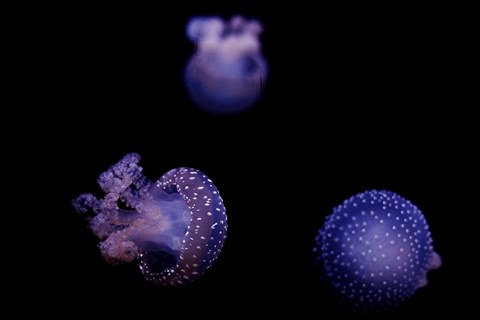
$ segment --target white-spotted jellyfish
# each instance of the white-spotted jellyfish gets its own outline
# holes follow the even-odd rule
[[[239,16],[235,16],[228,23],[217,17],[195,17],[189,21],[186,32],[188,37],[196,46],[196,51],[185,68],[185,84],[188,92],[192,99],[201,109],[214,114],[232,114],[246,110],[257,100],[261,92],[267,73],[267,65],[261,53],[261,47],[258,37],[262,30],[261,24],[254,20],[249,21]]]
[[[94,212],[88,217],[90,229],[101,240],[99,247],[105,260],[112,264],[137,261],[145,279],[162,286],[176,286],[186,284],[200,277],[212,264],[222,249],[227,232],[227,218],[223,202],[217,189],[209,178],[198,170],[190,168],[178,168],[170,170],[154,183],[144,176],[139,165],[140,157],[137,153],[130,153],[99,176],[97,181],[106,195],[98,200],[93,194],[82,194],[71,202],[79,213]],[[120,208],[118,202],[122,202],[127,209]]]
[[[315,240],[314,252],[316,265],[320,267],[327,284],[340,298],[341,303],[357,311],[390,311],[412,296],[415,290],[427,284],[427,271],[440,267],[441,259],[433,249],[431,235],[425,218],[419,209],[409,201],[392,192],[371,190],[355,195],[334,209],[333,213],[327,217]]]

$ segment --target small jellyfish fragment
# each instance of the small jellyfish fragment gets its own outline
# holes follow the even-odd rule
[[[139,166],[140,156],[135,153],[130,153],[99,176],[97,181],[106,195],[98,200],[93,194],[82,194],[71,202],[79,213],[94,212],[88,218],[91,231],[101,240],[99,247],[105,260],[112,265],[127,262],[137,261],[145,279],[161,286],[177,286],[189,283],[201,276],[212,264],[222,249],[227,229],[227,218],[222,199],[217,189],[209,178],[199,170],[183,167],[170,170],[154,183],[142,174],[143,169]],[[123,203],[128,209],[119,208],[119,202]]]
[[[227,23],[216,17],[195,17],[189,21],[186,32],[188,38],[196,45],[197,50],[188,63],[184,72],[186,88],[193,101],[202,109],[208,112],[216,114],[231,114],[243,111],[250,107],[260,95],[267,72],[267,65],[260,51],[261,47],[258,38],[262,30],[261,24],[254,20],[248,21],[241,17],[235,16]]]
[[[355,195],[334,209],[333,213],[327,217],[315,240],[314,252],[316,265],[320,267],[328,286],[340,296],[340,302],[356,311],[388,311],[396,307],[413,295],[415,290],[427,284],[427,272],[441,266],[441,258],[433,249],[431,235],[425,218],[419,209],[409,201],[392,192],[371,190]]]

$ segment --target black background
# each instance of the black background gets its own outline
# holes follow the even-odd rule
[[[297,317],[372,317],[344,313],[325,292],[311,264],[313,240],[327,213],[350,196],[369,189],[389,189],[416,203],[428,220],[436,251],[444,258],[442,268],[429,274],[430,285],[417,291],[407,303],[386,317],[435,316],[463,311],[465,302],[458,271],[467,266],[460,248],[461,224],[451,216],[459,213],[458,202],[451,196],[461,188],[456,179],[462,174],[464,128],[458,129],[459,115],[454,52],[459,40],[453,30],[453,18],[445,8],[372,7],[343,5],[334,7],[289,4],[262,5],[243,2],[216,3],[204,2],[199,6],[180,2],[174,7],[54,7],[49,14],[38,17],[38,28],[31,28],[32,82],[39,86],[33,95],[42,106],[28,114],[36,122],[35,144],[44,151],[30,156],[34,163],[47,162],[42,178],[49,190],[50,215],[41,221],[48,230],[34,240],[42,244],[40,257],[34,259],[40,270],[35,278],[43,281],[33,291],[26,287],[27,296],[41,293],[48,298],[38,309],[53,314],[61,304],[73,313],[145,315],[149,313],[209,316],[273,316],[287,314]],[[140,152],[145,175],[154,180],[173,167],[187,166],[202,170],[214,181],[224,200],[230,225],[224,249],[212,267],[196,282],[184,288],[158,288],[144,281],[135,264],[113,267],[103,261],[83,218],[75,213],[69,202],[81,192],[101,194],[95,178],[128,152]],[[189,100],[183,85],[183,68],[195,49],[185,36],[186,22],[195,15],[218,15],[226,19],[237,13],[261,21],[265,29],[261,39],[269,70],[262,97],[247,113],[226,117],[214,116],[201,111]]]

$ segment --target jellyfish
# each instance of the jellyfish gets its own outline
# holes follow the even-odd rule
[[[145,279],[161,286],[176,286],[188,284],[201,276],[213,263],[222,249],[227,229],[227,218],[223,202],[217,189],[209,178],[199,170],[183,167],[170,170],[154,183],[142,174],[142,168],[139,164],[140,156],[134,152],[124,156],[121,160],[99,176],[97,181],[106,195],[98,200],[93,194],[82,194],[71,202],[79,213],[93,213],[88,216],[90,230],[101,240],[99,247],[103,258],[109,263],[114,265],[122,263],[137,262]]]
[[[224,115],[241,112],[249,108],[259,98],[267,72],[267,65],[260,51],[261,47],[258,38],[262,30],[261,24],[254,20],[248,21],[239,16],[235,16],[227,23],[216,17],[195,17],[189,21],[186,32],[188,37],[196,46],[197,50],[188,63],[184,73],[186,89],[194,102],[203,110],[211,113]]]
[[[316,237],[314,249],[315,263],[321,270],[328,287],[340,297],[340,302],[356,311],[390,311],[412,296],[415,290],[427,284],[427,272],[441,266],[441,258],[433,249],[431,235],[425,218],[420,210],[409,201],[392,192],[371,190],[355,195],[334,209],[332,214],[326,217],[326,221]]]

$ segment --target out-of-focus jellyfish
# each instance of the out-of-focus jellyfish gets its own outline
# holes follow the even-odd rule
[[[416,289],[427,285],[427,271],[440,267],[441,260],[438,254],[433,251],[432,240],[426,220],[420,210],[409,201],[392,192],[372,190],[355,195],[334,209],[333,213],[326,218],[326,222],[316,237],[314,251],[317,266],[321,267],[328,285],[340,296],[340,301],[357,311],[387,311],[397,306],[410,297]]]
[[[252,105],[260,95],[267,72],[267,65],[261,53],[261,48],[258,37],[262,30],[261,24],[254,20],[248,21],[236,15],[227,23],[216,17],[195,17],[189,21],[186,32],[189,39],[196,44],[197,50],[188,63],[185,70],[185,83],[190,96],[199,107],[206,111],[217,114],[231,114],[243,111]]]
[[[100,175],[97,181],[106,194],[103,198],[98,199],[91,194],[83,194],[71,202],[77,211],[83,213],[93,210],[94,215],[89,217],[89,224],[93,233],[102,240],[99,245],[102,254],[106,261],[112,264],[137,261],[145,278],[163,286],[175,286],[189,283],[203,274],[214,261],[220,252],[226,237],[227,219],[223,202],[217,189],[206,175],[196,169],[188,168],[178,168],[168,171],[155,184],[142,175],[142,168],[138,165],[140,158],[139,154],[132,153],[126,155],[116,164]],[[118,205],[119,201],[132,209],[121,209]]]

